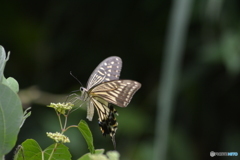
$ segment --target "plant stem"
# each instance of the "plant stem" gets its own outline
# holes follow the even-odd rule
[[[44,160],[44,152],[42,152],[42,160]]]
[[[65,119],[64,126],[64,131],[67,125],[68,115],[64,115]]]
[[[50,155],[48,160],[52,160],[51,159],[56,148],[58,144],[59,143],[55,143],[55,145]]]
[[[57,113],[58,118],[60,125],[61,130],[63,130],[62,122],[61,119],[61,115]]]
[[[65,130],[65,131],[69,129],[69,128],[73,128],[73,127],[77,128],[79,126],[75,125],[70,125],[72,126],[68,126]]]

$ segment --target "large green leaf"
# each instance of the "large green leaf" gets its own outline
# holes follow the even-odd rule
[[[82,134],[86,141],[88,146],[88,148],[90,152],[91,153],[93,153],[91,154],[95,153],[93,142],[93,137],[91,132],[87,124],[84,120],[81,120],[78,125],[78,128]]]
[[[6,79],[4,76],[4,68],[6,64],[7,60],[8,61],[10,55],[10,51],[7,56],[6,58],[6,54],[4,49],[1,45],[0,47],[0,83],[2,83],[6,85],[15,92],[17,93],[19,90],[19,85],[18,83],[14,78],[10,77]]]
[[[54,143],[56,144],[53,144],[44,150],[44,159],[49,159],[50,154],[53,152],[52,157],[51,159],[56,160],[71,160],[71,155],[68,149],[69,148],[64,145],[65,144],[58,143]],[[57,145],[56,147],[55,149],[55,145]]]
[[[13,91],[7,86],[3,84],[0,83],[0,157],[6,154],[10,151],[11,151],[15,144],[17,139],[17,136],[19,132],[23,119],[23,112],[21,102],[17,94]]]
[[[71,160],[71,155],[68,149],[65,145],[58,143],[53,144],[48,147],[43,151],[42,150],[38,143],[34,140],[32,139],[28,139],[22,143],[22,145],[15,155],[14,160],[48,160],[49,158],[52,160]],[[50,157],[51,155],[51,159]]]
[[[3,73],[5,64],[6,54],[4,49],[1,45],[0,48],[0,82],[2,82],[3,78]]]
[[[103,153],[104,153],[104,149],[97,149],[96,151],[95,149],[95,154],[88,153],[79,158],[78,160],[119,160],[120,156],[118,152],[116,151],[108,151],[105,156]]]
[[[25,141],[24,141],[21,146],[20,148],[16,154],[14,158],[14,160],[24,160],[26,159],[31,160],[35,159],[33,160],[41,160],[42,158],[42,150],[38,143],[34,140],[33,139],[29,139]]]
[[[4,77],[4,75],[3,74],[5,65],[9,58],[10,54],[10,52],[9,52],[7,57],[6,58],[6,53],[3,47],[0,45],[0,82],[2,82]]]
[[[16,93],[19,91],[19,85],[17,81],[13,78],[12,77],[8,77],[7,80],[4,76],[3,79],[2,83],[6,85],[12,90]]]

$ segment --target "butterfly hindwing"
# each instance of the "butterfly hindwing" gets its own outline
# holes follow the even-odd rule
[[[102,83],[96,86],[92,89],[91,90],[90,94],[94,97],[99,97],[108,102],[116,105],[120,107],[126,107],[130,102],[132,98],[135,93],[141,86],[142,85],[138,82],[131,80],[113,80],[115,81],[111,81],[103,83]]]
[[[109,103],[103,100],[101,100],[98,98],[93,98],[91,99],[92,103],[96,109],[99,116],[98,120],[101,121],[106,120],[108,117],[110,111],[108,107]]]
[[[105,137],[108,133],[112,139],[114,147],[115,148],[116,148],[115,135],[118,125],[118,123],[115,117],[115,115],[117,112],[113,106],[107,102],[99,99],[100,98],[92,98],[92,103],[96,109],[99,117],[98,119],[99,121],[99,126],[102,133]]]

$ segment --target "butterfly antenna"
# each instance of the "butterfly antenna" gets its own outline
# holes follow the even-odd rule
[[[73,75],[71,71],[70,70],[70,75],[78,81],[81,86],[83,86],[81,82],[77,79],[77,77]]]

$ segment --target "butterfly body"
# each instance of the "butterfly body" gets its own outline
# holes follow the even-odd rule
[[[99,118],[98,117],[100,129],[104,136],[108,134],[112,137],[112,140],[115,147],[115,139],[114,139],[118,124],[115,115],[117,112],[113,106],[114,105],[121,107],[127,107],[136,91],[142,86],[139,82],[131,80],[119,80],[121,70],[122,66],[122,62],[121,58],[116,56],[112,56],[102,61],[96,68],[91,75],[88,81],[86,88],[80,87],[82,94],[80,99],[88,102],[87,109],[87,119],[91,121],[93,117],[94,113],[94,108],[96,108]]]

